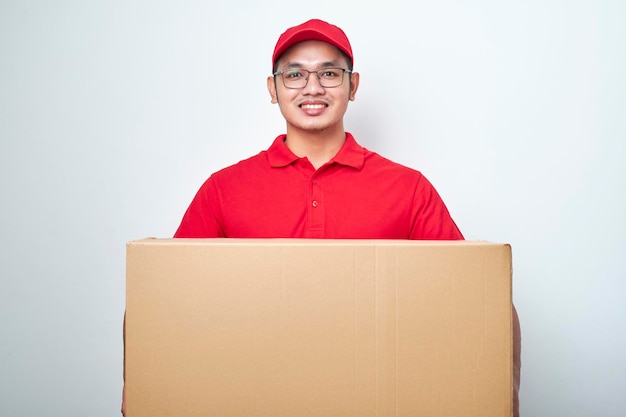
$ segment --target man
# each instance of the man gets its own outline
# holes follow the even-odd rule
[[[323,21],[314,19],[288,29],[279,38],[272,57],[272,75],[267,78],[267,85],[272,103],[277,104],[286,122],[286,134],[278,136],[267,150],[215,173],[202,185],[187,210],[175,234],[177,238],[227,237],[232,238],[331,238],[460,240],[464,238],[437,192],[421,173],[393,162],[358,145],[353,136],[344,129],[343,118],[349,102],[354,100],[359,86],[359,74],[353,71],[354,58],[348,38],[340,28]],[[517,395],[519,375],[517,371],[514,391]],[[518,343],[515,356],[519,358]]]
[[[282,33],[276,45],[272,59],[273,74],[266,80],[272,103],[277,103],[286,122],[286,135],[278,136],[267,151],[213,174],[201,187],[184,216],[174,237],[240,237],[427,239],[464,239],[442,200],[427,179],[418,172],[390,161],[358,145],[352,135],[344,130],[343,118],[349,102],[354,100],[359,84],[359,74],[353,71],[353,55],[349,40],[340,28],[319,20],[311,20]]]

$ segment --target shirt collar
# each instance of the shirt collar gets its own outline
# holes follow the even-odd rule
[[[336,155],[328,162],[333,164],[333,162],[359,169],[363,166],[364,162],[365,149],[358,144],[350,133],[346,132],[346,139],[342,147]],[[277,168],[287,166],[299,159],[299,157],[292,153],[290,149],[286,146],[285,141],[286,135],[283,134],[277,137],[267,151],[270,165]]]

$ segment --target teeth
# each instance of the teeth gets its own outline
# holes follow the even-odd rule
[[[325,107],[325,105],[321,104],[303,104],[301,107],[304,109],[320,109]]]

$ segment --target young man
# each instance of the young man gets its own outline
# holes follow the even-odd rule
[[[202,186],[186,211],[175,237],[221,237],[244,238],[260,237],[311,238],[451,239],[464,239],[435,189],[419,172],[395,163],[358,145],[353,136],[344,129],[343,117],[350,101],[354,100],[359,86],[359,74],[353,71],[353,53],[347,37],[340,28],[320,20],[311,20],[287,30],[279,38],[272,57],[273,74],[266,80],[272,103],[277,103],[286,122],[286,134],[276,138],[268,150],[213,174]]]
[[[437,192],[421,173],[393,162],[360,146],[351,134],[345,131],[343,120],[349,101],[353,101],[359,86],[359,74],[353,71],[353,53],[347,37],[341,29],[324,21],[314,19],[288,29],[279,38],[272,57],[272,75],[267,78],[267,85],[272,103],[277,103],[286,122],[286,134],[278,136],[267,150],[215,173],[202,185],[187,210],[175,234],[177,238],[227,237],[232,238],[331,238],[460,240],[464,238]]]

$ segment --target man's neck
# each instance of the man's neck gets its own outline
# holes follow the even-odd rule
[[[316,170],[329,161],[337,154],[345,142],[346,135],[343,129],[336,132],[327,132],[323,131],[313,132],[304,132],[300,131],[294,132],[288,129],[287,136],[285,143],[292,152],[299,157],[306,157]]]

